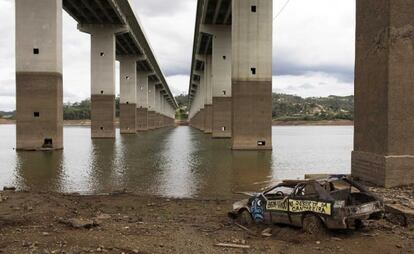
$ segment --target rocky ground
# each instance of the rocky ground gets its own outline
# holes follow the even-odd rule
[[[0,192],[0,253],[414,253],[414,227],[412,223],[404,227],[396,217],[392,220],[383,220],[369,223],[366,228],[356,231],[341,231],[329,232],[325,235],[316,237],[310,236],[297,229],[289,227],[273,226],[268,237],[262,236],[263,226],[252,227],[247,231],[239,227],[227,218],[226,214],[234,200],[169,199],[149,196],[139,196],[127,193],[115,193],[104,195],[86,196],[51,193],[17,192],[11,190]],[[383,195],[388,203],[412,203],[414,198],[414,187],[390,190],[376,189],[377,193]],[[216,244],[236,244],[238,248],[223,247]]]

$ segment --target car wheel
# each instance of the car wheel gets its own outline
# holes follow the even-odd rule
[[[303,218],[302,227],[304,231],[305,232],[311,235],[319,235],[324,233],[325,232],[325,228],[323,223],[319,217],[314,215],[307,215]]]
[[[252,225],[253,224],[253,220],[250,213],[246,210],[244,210],[239,214],[237,222],[241,224],[241,225],[248,226]]]

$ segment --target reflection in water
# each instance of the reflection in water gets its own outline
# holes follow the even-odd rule
[[[234,191],[248,191],[257,190],[267,185],[272,178],[271,172],[272,166],[272,151],[233,151],[232,156],[232,177],[234,184]]]
[[[13,150],[15,143],[15,125],[0,125],[0,137],[4,142],[0,142],[0,186],[13,185],[21,189],[46,190],[66,192],[105,192],[124,189],[144,194],[155,194],[172,197],[207,197],[224,198],[232,196],[234,192],[258,190],[273,181],[283,179],[302,178],[305,173],[349,173],[353,131],[352,127],[273,127],[273,151],[232,151],[230,141],[225,139],[211,139],[210,136],[190,127],[167,128],[130,135],[120,135],[118,130],[116,139],[91,140],[89,127],[64,127],[65,148],[63,151],[43,152],[17,152]]]
[[[41,191],[53,190],[54,191],[62,191],[62,182],[63,178],[62,159],[63,151],[45,152],[25,152],[17,152],[16,179],[16,184],[22,188],[27,189],[33,189]],[[42,161],[42,163],[35,163],[38,161]]]
[[[159,180],[156,185],[157,191],[158,194],[166,196],[177,197],[194,196],[196,190],[197,182],[190,164],[197,160],[192,157],[193,145],[190,138],[189,128],[174,128],[169,135],[164,141],[163,147],[160,151],[164,158],[160,164]]]
[[[92,150],[90,154],[89,163],[89,187],[91,191],[96,192],[100,192],[117,187],[116,181],[117,183],[116,173],[117,165],[115,161],[115,139],[92,139]]]

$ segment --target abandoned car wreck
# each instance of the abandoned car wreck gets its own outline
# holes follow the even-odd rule
[[[329,178],[318,180],[305,180],[285,181],[260,193],[251,194],[250,198],[234,203],[233,210],[229,213],[229,217],[245,225],[248,225],[254,222],[258,223],[273,224],[285,224],[303,228],[307,232],[312,234],[320,232],[325,228],[332,229],[354,229],[363,225],[364,221],[371,219],[382,219],[384,212],[384,206],[382,200],[349,177],[345,176],[330,176]]]

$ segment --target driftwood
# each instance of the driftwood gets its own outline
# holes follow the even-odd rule
[[[214,245],[218,247],[231,248],[235,248],[248,249],[251,247],[248,245],[233,244],[225,243],[219,243]]]
[[[234,224],[240,228],[244,230],[250,234],[254,236],[258,236],[256,235],[258,234],[249,229],[245,227],[240,224],[235,222]]]
[[[266,228],[266,229],[262,231],[261,235],[264,237],[268,237],[272,236],[272,228]]]

